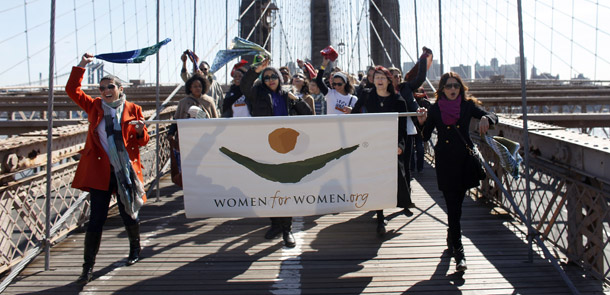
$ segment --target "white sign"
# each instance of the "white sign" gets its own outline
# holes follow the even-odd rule
[[[214,217],[281,217],[314,215],[359,210],[365,211],[396,207],[397,183],[397,150],[398,118],[395,114],[384,114],[307,116],[178,120],[185,209],[187,218]]]

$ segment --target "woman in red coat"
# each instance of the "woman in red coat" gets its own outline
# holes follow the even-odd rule
[[[93,267],[101,241],[102,229],[107,217],[111,196],[114,192],[119,200],[118,207],[129,238],[130,250],[126,265],[131,265],[139,261],[140,247],[140,240],[138,211],[146,200],[143,184],[142,165],[140,160],[139,147],[147,144],[149,138],[140,106],[127,101],[119,79],[111,75],[103,77],[99,82],[100,97],[93,98],[82,91],[81,86],[86,65],[94,59],[93,55],[85,53],[77,67],[73,67],[66,89],[68,96],[88,114],[89,127],[84,149],[80,152],[81,158],[71,187],[90,192],[90,215],[84,245],[84,261],[82,273],[76,283],[85,284],[91,280]]]

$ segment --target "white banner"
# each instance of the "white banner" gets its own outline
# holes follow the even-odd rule
[[[306,116],[241,118],[196,120],[178,120],[185,209],[187,218],[214,217],[281,217],[314,215],[359,210],[365,211],[396,207],[397,183],[397,114],[386,114]]]

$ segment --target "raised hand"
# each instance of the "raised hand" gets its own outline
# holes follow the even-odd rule
[[[77,65],[80,67],[84,67],[89,63],[93,61],[94,57],[95,56],[89,53],[84,53],[82,57],[80,63]]]

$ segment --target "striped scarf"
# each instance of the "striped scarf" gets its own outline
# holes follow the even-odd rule
[[[138,218],[138,212],[144,202],[143,197],[145,193],[143,184],[136,175],[124,144],[121,129],[121,119],[126,99],[126,95],[122,94],[118,100],[108,104],[102,100],[102,107],[104,111],[105,126],[108,139],[108,154],[113,171],[117,181],[117,193],[121,202],[124,205],[126,213],[130,215],[134,220]],[[116,113],[113,118],[111,109],[116,109]]]

